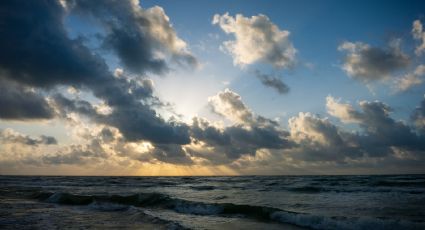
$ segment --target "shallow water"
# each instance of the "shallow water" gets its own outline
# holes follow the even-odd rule
[[[250,176],[228,177],[57,177],[35,176],[0,176],[0,228],[19,229],[31,228],[50,229],[76,228],[85,229],[121,228],[126,229],[246,229],[417,229],[425,229],[425,175],[396,175],[392,176]]]

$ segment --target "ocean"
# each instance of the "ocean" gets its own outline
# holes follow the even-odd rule
[[[87,177],[65,176],[0,176],[0,229],[221,229],[354,229],[425,229],[425,175],[403,175],[365,176],[235,176],[223,177],[219,176],[205,177]]]

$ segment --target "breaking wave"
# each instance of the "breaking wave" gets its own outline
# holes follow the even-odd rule
[[[140,193],[126,196],[116,195],[80,195],[65,193],[40,192],[33,195],[33,198],[52,203],[70,205],[88,205],[89,207],[104,211],[126,211],[132,207],[169,209],[179,213],[198,215],[204,215],[235,216],[256,219],[262,221],[272,221],[277,222],[315,229],[351,229],[349,230],[366,229],[425,229],[425,223],[400,220],[396,220],[379,218],[353,217],[331,217],[287,211],[281,209],[269,207],[237,204],[229,203],[210,203],[198,202],[175,198],[159,193]]]

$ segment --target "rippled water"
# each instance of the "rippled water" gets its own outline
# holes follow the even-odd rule
[[[332,229],[425,229],[425,175],[395,175],[393,176],[249,176],[227,177],[52,177],[0,176],[0,228],[18,229],[33,228],[99,228],[186,229]]]

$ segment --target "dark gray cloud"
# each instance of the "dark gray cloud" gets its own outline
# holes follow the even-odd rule
[[[3,79],[0,78],[0,119],[26,120],[35,119],[49,119],[53,117],[54,113],[48,103],[46,99],[38,92],[27,87],[21,85],[14,82]]]
[[[206,146],[204,147],[210,147],[214,149],[213,154],[225,154],[229,162],[237,159],[244,155],[255,155],[257,150],[265,148],[268,149],[282,149],[289,148],[293,145],[288,139],[288,132],[271,125],[266,126],[254,125],[246,127],[240,125],[236,125],[220,129],[211,125],[208,121],[197,118],[194,118],[191,130],[192,137],[196,139],[196,141],[202,141]],[[211,156],[211,160],[216,156]],[[194,149],[192,152],[196,152]],[[204,154],[203,157],[207,157]]]
[[[136,107],[129,107],[114,109],[110,115],[102,116],[98,119],[99,122],[108,124],[118,128],[128,141],[145,140],[153,141],[153,143],[186,144],[190,143],[189,132],[189,127],[183,123],[175,121],[166,121],[157,115],[155,111],[146,106],[140,105]]]
[[[410,58],[402,52],[399,46],[399,41],[395,41],[386,48],[375,47],[359,42],[355,43],[347,42],[342,43],[338,48],[338,50],[346,52],[346,56],[344,58],[344,63],[342,68],[346,71],[347,74],[357,79],[367,83],[371,81],[384,79],[389,77],[396,71],[405,69],[410,63]]]
[[[161,145],[155,145],[155,149],[152,150],[151,153],[157,160],[164,162],[173,164],[188,165],[193,164],[193,162],[191,159],[182,147],[181,145],[171,144],[163,144]]]
[[[57,141],[54,137],[42,135],[37,138],[33,138],[27,135],[23,135],[14,131],[10,129],[6,129],[4,130],[0,130],[0,141],[4,144],[19,144],[31,146],[46,145],[56,145]]]
[[[64,28],[63,23],[65,13],[63,8],[59,5],[59,1],[50,0],[36,1],[11,1],[7,0],[0,3],[0,21],[2,22],[0,44],[2,52],[0,54],[0,78],[6,78],[32,86],[43,87],[50,87],[60,84],[77,84],[86,83],[95,81],[105,74],[106,66],[103,61],[95,56],[83,45],[81,40],[68,38],[67,34]]]
[[[255,73],[256,77],[260,80],[262,84],[275,90],[280,94],[284,94],[288,93],[290,89],[280,78],[272,76],[265,74],[262,73],[257,70]]]
[[[358,145],[356,137],[358,135],[346,132],[340,129],[328,120],[309,113],[301,113],[296,116],[289,119],[289,123],[290,139],[298,144],[287,152],[291,155],[291,156],[302,161],[327,161],[343,163],[346,158],[359,158],[364,156],[364,153]]]
[[[362,110],[360,118],[361,122],[360,125],[371,138],[366,142],[371,142],[372,145],[392,146],[405,148],[418,149],[424,149],[425,146],[423,137],[418,136],[412,128],[401,121],[397,121],[390,117],[390,112],[393,110],[389,106],[381,102],[376,101],[372,102],[360,102],[360,106]]]
[[[390,117],[392,109],[387,105],[379,101],[369,102],[363,101],[359,103],[361,111],[356,110],[348,104],[339,103],[339,101],[334,101],[327,104],[330,114],[339,118],[344,122],[351,123],[357,123],[361,129],[359,132],[349,132],[333,124],[327,119],[318,117],[309,113],[301,113],[297,116],[290,119],[289,124],[291,136],[291,140],[295,141],[298,145],[293,149],[288,151],[293,156],[300,160],[315,161],[331,161],[344,164],[354,159],[361,159],[367,157],[371,158],[400,157],[398,154],[403,153],[408,153],[413,157],[421,157],[425,152],[425,136],[418,134],[414,128],[401,121],[397,121]]]
[[[70,112],[74,112],[91,117],[96,117],[98,114],[96,110],[93,106],[92,104],[87,101],[83,100],[73,100],[63,96],[62,94],[56,94],[52,96],[53,101],[57,107],[61,117],[65,118],[69,111]]]
[[[155,73],[162,74],[169,71],[169,69],[164,60],[158,58],[154,58],[153,55],[152,50],[146,48],[144,44],[149,44],[149,42],[138,34],[132,34],[123,27],[123,29],[115,28],[112,29],[111,34],[104,39],[103,44],[104,48],[110,49],[114,51],[121,58],[121,63],[125,66],[130,70],[135,72],[142,73],[146,71],[150,71]]]
[[[0,17],[1,21],[8,22],[1,28],[4,35],[0,39],[1,52],[0,57],[0,78],[5,78],[28,86],[49,89],[59,85],[71,85],[75,87],[90,90],[98,98],[104,100],[106,104],[112,108],[112,113],[108,115],[99,115],[90,103],[81,100],[71,101],[59,96],[55,96],[56,104],[65,108],[61,111],[71,111],[81,113],[90,117],[95,121],[117,127],[128,140],[136,140],[145,139],[153,142],[185,144],[189,142],[188,127],[175,121],[167,122],[158,115],[152,107],[161,105],[160,101],[152,95],[153,87],[151,81],[144,79],[132,79],[125,77],[115,77],[111,74],[102,58],[92,53],[79,39],[69,39],[62,23],[67,13],[58,1],[1,1],[2,13]],[[136,25],[126,25],[134,14],[148,14],[139,18],[142,22],[144,17],[149,17],[157,23],[161,22],[162,29],[168,29],[155,45],[148,43],[141,43],[132,50],[144,49],[148,50],[157,49],[177,49],[178,43],[183,42],[176,37],[175,33],[170,26],[168,19],[164,21],[158,20],[165,17],[162,10],[157,8],[145,12],[135,5],[133,1],[106,1],[101,4],[96,3],[96,9],[91,1],[74,1],[69,3],[68,10],[76,9],[86,9],[102,20],[120,21],[124,29],[133,30]],[[143,34],[153,41],[156,35],[153,28],[139,31],[139,35]],[[182,50],[173,50],[172,55],[181,55]],[[153,63],[138,63],[149,71],[147,66]]]
[[[338,109],[345,108],[346,113],[331,113],[332,115],[337,117],[346,122],[358,123],[363,130],[364,134],[368,137],[361,141],[363,145],[375,146],[402,147],[400,148],[422,149],[425,145],[420,143],[425,139],[421,136],[418,136],[414,128],[401,121],[394,120],[390,115],[392,111],[392,108],[382,102],[376,101],[371,102],[361,101],[359,104],[361,111],[354,110],[350,105],[337,102],[331,104],[327,103],[328,110],[333,111],[337,111]]]
[[[148,106],[136,101],[132,103],[121,105],[112,106],[112,112],[108,114],[101,114],[97,112],[93,105],[86,101],[82,100],[73,100],[60,95],[55,95],[54,100],[58,107],[62,109],[62,114],[65,115],[70,112],[76,112],[84,115],[90,118],[97,123],[106,124],[118,128],[127,140],[130,141],[146,140],[161,144],[186,144],[190,143],[189,128],[186,124],[172,120],[166,121],[157,115],[155,111]]]
[[[141,8],[138,1],[125,0],[121,1],[106,0],[99,4],[98,2],[83,0],[71,0],[67,2],[71,12],[81,15],[92,17],[102,24],[107,34],[103,36],[103,47],[112,50],[119,57],[123,65],[130,70],[139,73],[143,73],[149,71],[156,73],[162,73],[168,71],[169,68],[164,58],[155,54],[158,52],[171,56],[171,60],[177,63],[194,67],[198,65],[197,59],[188,51],[185,42],[180,39],[171,25],[167,16],[161,7],[156,6],[148,9]]]
[[[190,157],[186,152],[182,145],[176,144],[155,144],[144,150],[133,146],[143,146],[142,142],[130,142],[122,137],[117,131],[117,129],[105,126],[100,129],[102,130],[82,132],[78,134],[80,138],[87,140],[88,144],[77,144],[64,147],[52,154],[47,154],[43,155],[41,161],[45,164],[64,164],[77,165],[98,163],[107,161],[114,157],[124,157],[132,160],[136,160],[142,162],[149,162],[153,163],[159,161],[172,164],[187,165],[193,164],[193,163]]]
[[[214,148],[214,152],[218,154],[222,153],[226,155],[229,161],[237,159],[243,155],[255,155],[256,151],[263,148],[270,149],[283,149],[292,147],[292,142],[288,140],[289,133],[281,128],[278,123],[272,120],[253,114],[249,109],[242,101],[241,97],[233,91],[227,89],[217,94],[209,99],[210,104],[212,111],[232,120],[237,123],[229,127],[221,128],[215,127],[207,121],[199,118],[194,118],[191,128],[191,136],[197,141],[201,141],[209,147]],[[192,153],[196,155],[196,151],[192,149]],[[205,157],[204,153],[202,156]]]
[[[115,140],[115,137],[111,129],[104,127],[101,131],[99,136],[101,140],[107,143],[111,142]]]

